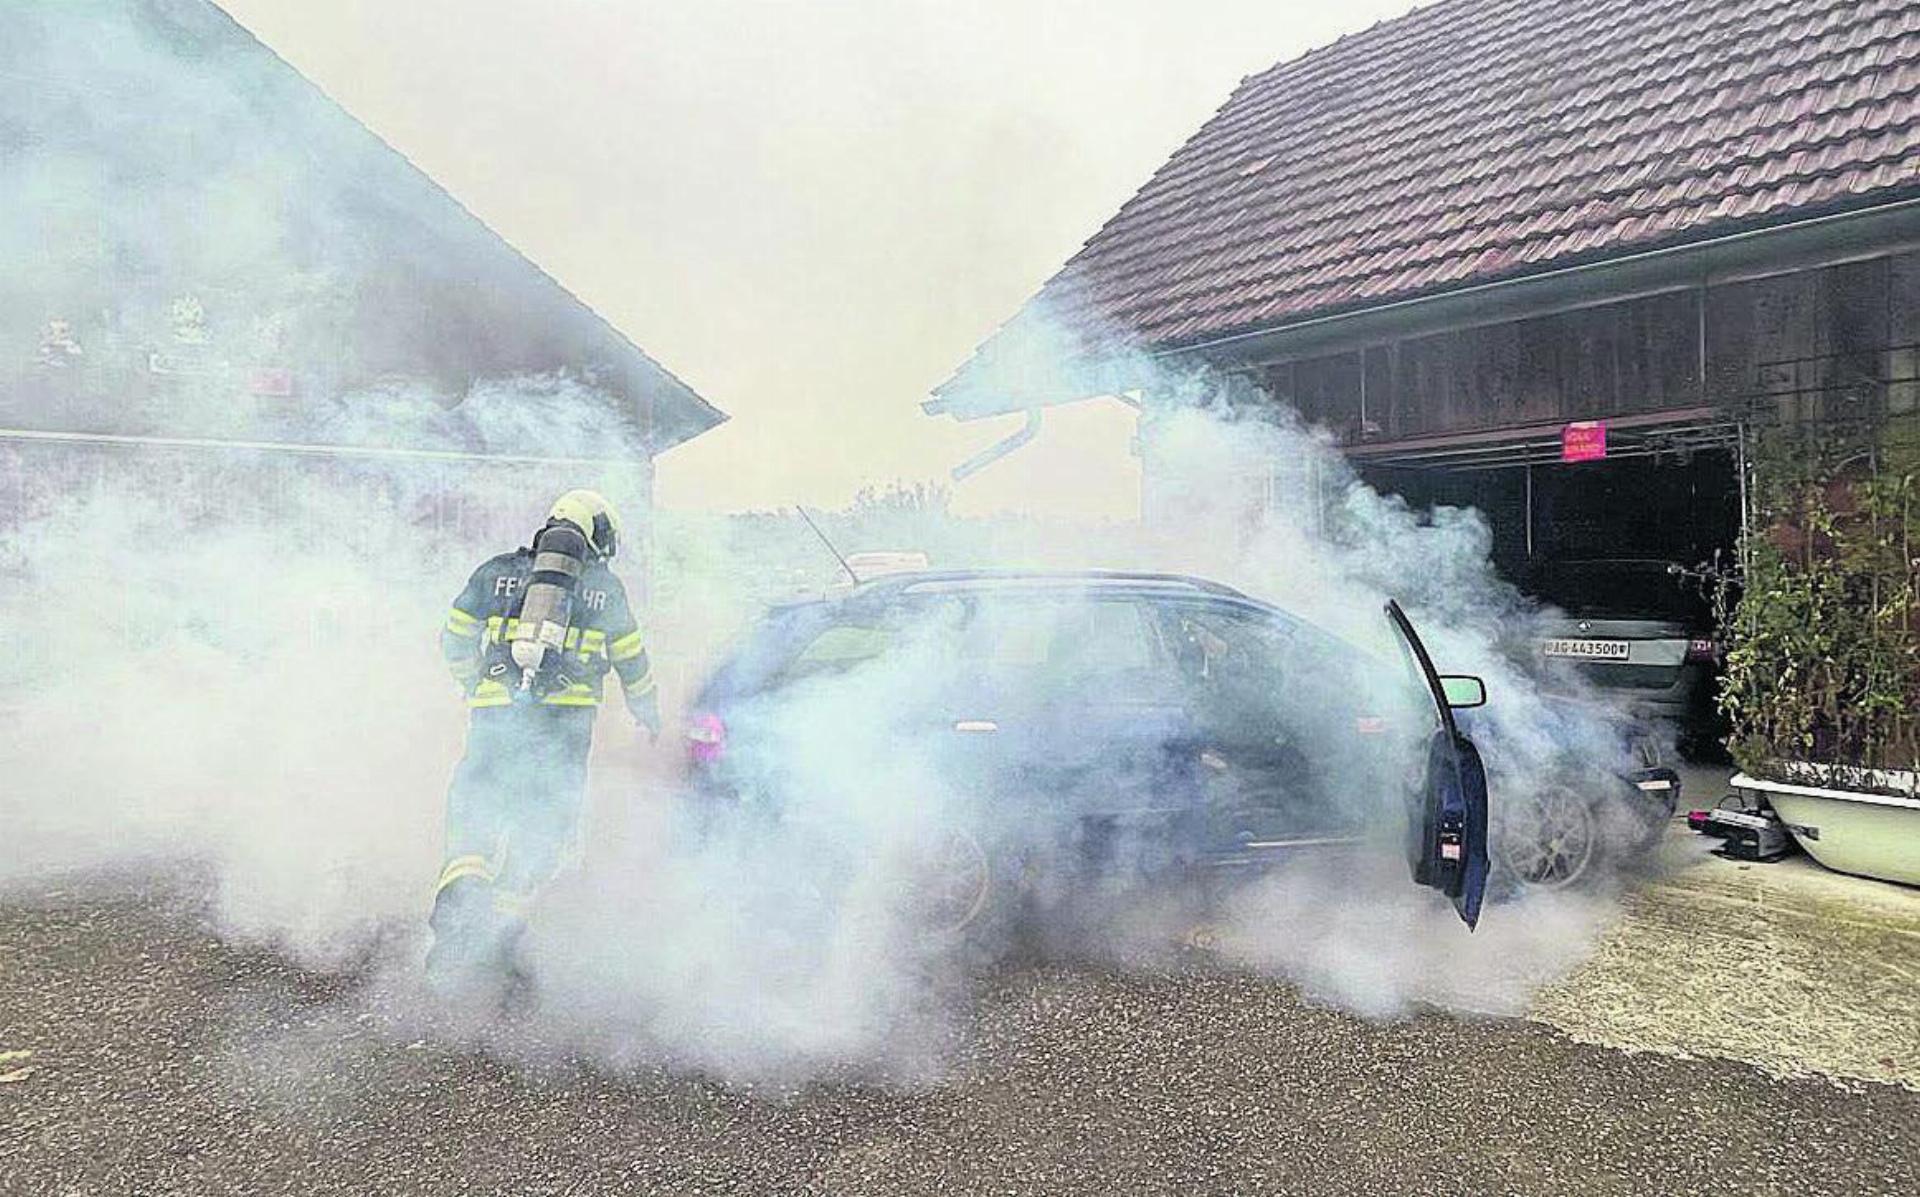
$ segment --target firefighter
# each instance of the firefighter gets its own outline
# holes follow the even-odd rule
[[[622,584],[608,566],[618,547],[620,520],[606,499],[592,490],[573,490],[560,497],[531,545],[494,557],[477,568],[451,607],[441,641],[445,662],[464,692],[471,715],[466,750],[450,785],[446,821],[446,859],[438,880],[431,923],[435,938],[427,969],[436,984],[506,975],[527,905],[541,885],[556,873],[575,844],[583,804],[592,729],[608,672],[617,676],[632,717],[656,739],[661,724],[648,654]]]

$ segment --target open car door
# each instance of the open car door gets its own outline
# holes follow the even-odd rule
[[[1485,686],[1477,677],[1441,677],[1405,612],[1391,599],[1385,611],[1401,642],[1416,683],[1429,695],[1439,720],[1430,737],[1408,840],[1408,856],[1415,882],[1446,894],[1469,929],[1477,924],[1488,874],[1488,791],[1484,768],[1474,744],[1459,732],[1453,712],[1456,707],[1480,706],[1485,700]]]

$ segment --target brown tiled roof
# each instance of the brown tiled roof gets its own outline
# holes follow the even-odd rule
[[[1920,192],[1920,2],[1901,0],[1444,0],[1244,80],[1221,110],[1048,282],[1035,302],[1072,326],[1118,330],[1152,346],[1176,346],[1467,284]]]

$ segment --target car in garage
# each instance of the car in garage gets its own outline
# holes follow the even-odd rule
[[[692,799],[722,828],[829,822],[856,814],[919,823],[925,856],[939,859],[938,909],[928,921],[956,930],[1031,886],[1157,884],[1207,871],[1263,866],[1296,855],[1385,845],[1408,859],[1412,882],[1443,893],[1470,927],[1478,920],[1489,867],[1485,775],[1473,743],[1457,729],[1456,711],[1485,701],[1478,678],[1441,675],[1398,606],[1381,611],[1377,649],[1361,649],[1275,607],[1200,578],[1137,573],[1018,573],[970,571],[898,573],[844,593],[771,610],[711,674],[688,720]]]
[[[1550,560],[1533,564],[1522,588],[1557,611],[1536,630],[1536,648],[1543,664],[1580,684],[1615,693],[1648,716],[1667,720],[1692,739],[1711,739],[1714,733],[1713,686],[1720,669],[1721,649],[1709,604],[1692,574],[1674,562],[1657,559],[1604,559]]]

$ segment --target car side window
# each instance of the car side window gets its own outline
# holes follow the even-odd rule
[[[974,596],[920,600],[879,608],[845,610],[803,635],[775,676],[775,686],[874,667],[902,670],[916,678],[922,691],[947,682],[982,685],[1039,702],[1076,698],[1125,702],[1166,699],[1171,683],[1173,656],[1166,632],[1149,604],[1130,599],[1011,595],[982,598]]]
[[[1158,624],[1139,601],[1111,600],[1006,598],[979,602],[965,630],[966,650],[974,663],[987,677],[1035,691],[1034,696],[1074,692],[1097,697],[1146,697],[1149,689],[1164,678],[1168,656]]]
[[[1217,737],[1235,741],[1264,740],[1273,735],[1286,708],[1289,662],[1294,652],[1297,628],[1264,612],[1182,605],[1166,607],[1163,618],[1173,648],[1179,675],[1205,729]]]
[[[778,685],[816,676],[843,673],[900,654],[919,639],[951,631],[963,607],[954,599],[869,609],[849,609],[805,639],[778,675]]]
[[[1180,665],[1180,672],[1204,732],[1223,743],[1267,748],[1291,742],[1300,746],[1334,744],[1353,729],[1356,715],[1377,675],[1377,665],[1344,643],[1284,616],[1256,609],[1192,604],[1171,606],[1165,617]]]

